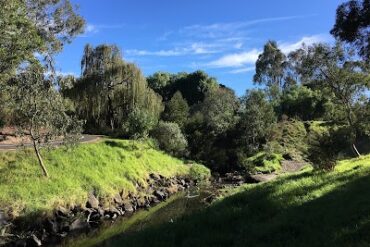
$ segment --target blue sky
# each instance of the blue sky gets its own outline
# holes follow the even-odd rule
[[[252,79],[254,72],[254,64],[265,42],[270,39],[276,40],[284,52],[288,52],[300,46],[302,42],[309,44],[317,42],[333,42],[329,32],[334,23],[336,7],[344,1],[338,0],[312,0],[308,1],[296,0],[179,0],[72,0],[72,2],[79,5],[79,11],[87,22],[86,32],[78,37],[57,56],[57,67],[60,73],[80,75],[80,61],[84,45],[88,43],[95,45],[106,43],[118,45],[123,51],[124,59],[136,63],[146,76],[158,71],[179,72],[184,71],[189,72],[200,69],[215,77],[222,83],[234,89],[239,96],[248,88],[253,87]]]

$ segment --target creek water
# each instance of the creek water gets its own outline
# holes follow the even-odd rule
[[[81,234],[74,238],[68,238],[59,246],[64,247],[113,247],[124,246],[124,239],[130,234],[134,234],[146,228],[160,225],[165,223],[169,223],[173,222],[180,217],[193,213],[206,207],[205,199],[213,194],[214,189],[206,187],[202,188],[194,187],[173,196],[166,201],[158,204],[147,210],[140,210],[136,212],[131,216],[123,217],[113,222],[106,222],[98,228],[85,234]]]

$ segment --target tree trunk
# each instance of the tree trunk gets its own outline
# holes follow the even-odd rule
[[[45,177],[49,177],[48,173],[45,166],[44,165],[43,161],[38,148],[35,140],[33,140],[33,144],[34,150],[38,159],[39,165],[41,166],[43,173],[43,174]]]
[[[353,142],[352,147],[353,152],[358,156],[356,157],[361,157],[361,155],[356,147],[356,146]]]

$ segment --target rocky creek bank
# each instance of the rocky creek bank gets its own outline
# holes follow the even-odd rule
[[[137,184],[136,192],[134,193],[123,190],[110,198],[100,197],[94,192],[90,192],[87,200],[84,205],[79,205],[64,207],[58,206],[53,213],[48,215],[40,213],[34,216],[20,217],[13,219],[0,210],[0,246],[21,246],[25,247],[32,246],[53,246],[59,243],[68,236],[78,235],[80,233],[88,232],[98,227],[105,221],[112,221],[120,217],[131,214],[140,209],[147,209],[153,205],[165,200],[174,194],[197,184],[197,181],[187,177],[171,178],[166,178],[160,175],[154,174],[150,174],[146,186],[141,186]]]

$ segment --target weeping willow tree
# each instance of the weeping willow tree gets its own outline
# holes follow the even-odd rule
[[[77,113],[81,118],[86,120],[86,128],[91,131],[107,131],[114,132],[122,126],[122,123],[133,110],[138,108],[146,111],[158,118],[163,109],[161,97],[154,92],[148,85],[145,78],[139,68],[135,64],[124,62],[120,49],[114,45],[102,45],[95,47],[86,44],[81,62],[81,78],[75,81],[69,89],[64,90],[64,94],[74,102]]]

